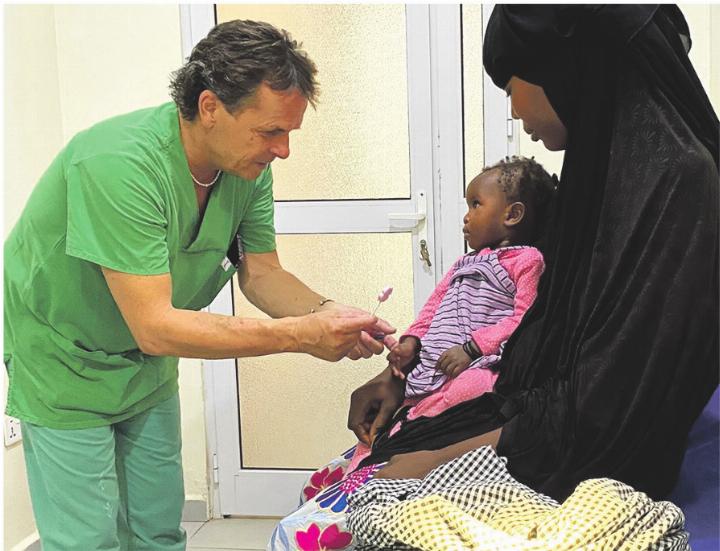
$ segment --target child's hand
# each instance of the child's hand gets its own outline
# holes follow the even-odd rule
[[[394,375],[404,380],[405,376],[403,369],[412,363],[416,356],[419,348],[419,341],[414,337],[406,337],[393,347],[387,357],[387,359],[391,366]]]
[[[452,378],[457,376],[469,366],[472,360],[468,354],[463,349],[462,345],[458,345],[450,348],[443,353],[438,360],[436,367],[437,370],[443,372],[447,377]]]

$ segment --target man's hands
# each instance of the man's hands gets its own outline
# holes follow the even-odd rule
[[[405,373],[404,369],[412,363],[415,359],[420,348],[420,341],[416,338],[412,336],[406,336],[397,344],[391,347],[387,359],[391,367],[393,375],[401,379],[405,379]]]
[[[338,361],[347,355],[357,346],[361,339],[364,331],[372,331],[378,324],[380,320],[368,313],[357,309],[329,309],[307,315],[296,319],[295,337],[299,352],[303,352],[328,361]]]
[[[396,329],[384,320],[377,318],[375,324],[361,332],[356,345],[351,348],[347,354],[347,357],[353,360],[357,360],[361,358],[368,358],[383,353],[386,345],[389,349],[397,342],[390,335],[396,332]],[[349,314],[368,314],[364,311],[359,309],[332,301],[325,304],[318,310],[322,312],[328,311],[345,312]]]
[[[368,446],[371,446],[379,429],[389,421],[402,403],[404,396],[404,382],[393,375],[389,366],[383,372],[357,389],[352,394],[347,426],[353,431],[359,440]]]
[[[436,369],[450,378],[456,377],[469,366],[472,361],[470,357],[464,350],[462,345],[457,345],[446,350],[440,357],[436,365]]]

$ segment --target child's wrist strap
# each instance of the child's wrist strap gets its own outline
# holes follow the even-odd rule
[[[472,338],[466,342],[462,346],[464,352],[472,359],[470,360],[475,360],[479,358],[483,355],[482,352]]]

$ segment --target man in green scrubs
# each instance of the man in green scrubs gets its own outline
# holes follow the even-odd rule
[[[332,361],[381,353],[384,346],[367,333],[387,335],[395,329],[365,312],[335,303],[314,292],[281,267],[275,248],[271,161],[289,156],[289,133],[300,127],[307,104],[316,100],[315,65],[285,33],[263,23],[235,21],[218,25],[194,50],[187,64],[174,74],[171,88],[174,102],[108,119],[76,135],[59,154],[41,178],[5,244],[5,361],[10,379],[7,413],[21,419],[31,499],[44,551],[141,550],[185,550],[185,535],[180,526],[183,497],[177,367],[178,357],[225,358],[300,351]],[[243,294],[273,320],[245,319],[202,312],[237,270]]]

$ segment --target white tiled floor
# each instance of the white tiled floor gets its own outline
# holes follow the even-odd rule
[[[187,533],[188,541],[187,551],[248,551],[265,550],[271,534],[275,526],[280,519],[270,518],[255,519],[239,518],[211,520],[206,522],[183,522],[182,524]]]

